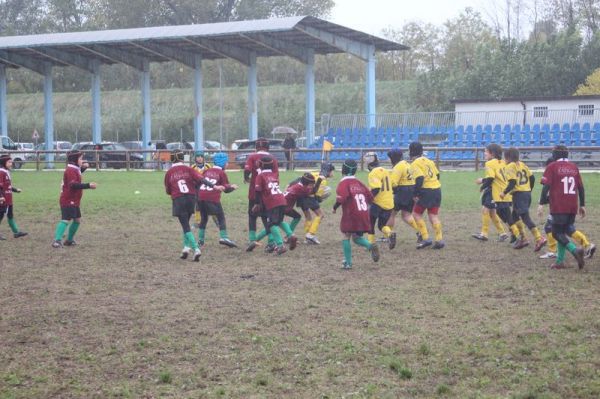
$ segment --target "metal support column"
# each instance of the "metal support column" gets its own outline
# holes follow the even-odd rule
[[[194,98],[195,104],[194,127],[194,137],[195,149],[204,149],[203,113],[203,95],[202,88],[203,84],[202,65],[202,59],[200,55],[196,55],[194,58]]]
[[[307,146],[314,142],[315,132],[315,85],[314,62],[314,49],[307,49],[307,62],[305,66],[305,88],[306,92],[305,97],[305,118],[306,140]]]
[[[6,69],[4,65],[0,65],[0,136],[8,136],[7,110],[7,88]]]
[[[95,145],[102,141],[101,122],[101,86],[100,63],[98,60],[92,60],[91,64],[93,71],[91,79],[92,112],[92,140]]]
[[[367,123],[369,128],[375,127],[376,105],[376,69],[375,46],[369,44],[368,57],[366,65],[366,89],[365,98],[366,102],[365,107],[365,111],[368,119]]]
[[[258,107],[257,84],[257,73],[256,54],[251,52],[250,57],[250,64],[248,67],[248,127],[248,136],[250,140],[256,140],[258,137]]]
[[[52,64],[48,63],[44,63],[44,82],[45,128],[45,151],[54,151],[54,141],[53,118],[53,95]],[[54,154],[49,152],[46,156],[47,168],[54,168]]]
[[[141,72],[141,90],[143,110],[142,121],[142,145],[143,149],[149,149],[149,143],[151,140],[151,110],[150,87],[150,72],[149,63],[146,59],[143,63],[143,69]]]

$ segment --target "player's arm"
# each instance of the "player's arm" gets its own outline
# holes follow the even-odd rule
[[[544,185],[543,183],[541,194],[540,193],[539,205],[544,205],[549,204],[549,194],[550,186],[548,185]]]
[[[508,194],[515,188],[517,184],[517,180],[513,178],[512,178],[508,180],[508,182],[507,186],[505,189],[502,194],[504,196]]]
[[[257,215],[260,213],[263,208],[263,204],[262,187],[260,178],[256,181],[255,188],[255,203],[252,208],[251,210],[253,214]]]
[[[4,204],[5,200],[4,194],[5,190],[4,191],[4,186],[1,180],[0,181],[0,205]]]
[[[481,184],[480,191],[483,191],[491,187],[492,184],[494,179],[492,178],[494,177],[486,177],[481,180]]]
[[[323,180],[322,177],[319,177],[316,182],[312,190],[311,194],[314,195],[317,193]]]
[[[164,182],[165,190],[167,195],[171,195],[171,189],[170,185],[168,181],[169,173],[167,173],[166,175],[165,173]]]
[[[336,213],[336,211],[345,201],[348,196],[349,193],[340,190],[340,186],[339,185],[336,191],[336,201],[334,205],[333,206],[333,213]]]
[[[532,173],[529,178],[530,191],[531,189],[532,191],[535,185],[535,177]]]

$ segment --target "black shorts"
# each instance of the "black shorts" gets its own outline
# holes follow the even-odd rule
[[[576,215],[574,214],[552,214],[552,225],[574,225],[576,217]]]
[[[198,201],[197,205],[197,209],[201,212],[206,212],[206,214],[211,215],[219,215],[224,213],[223,211],[222,204],[208,201]]]
[[[61,216],[62,220],[69,220],[81,218],[81,214],[80,207],[73,206],[69,206],[67,207],[61,207]]]
[[[0,206],[0,215],[6,215],[8,219],[13,219],[13,205],[8,205],[10,206],[3,205],[5,206]]]
[[[528,212],[531,204],[531,192],[527,191],[525,192],[517,192],[513,193],[513,209],[519,216]]]
[[[386,224],[389,219],[391,215],[391,209],[389,210],[385,210],[378,205],[374,203],[370,205],[369,212],[371,221],[379,220],[378,224],[382,226]]]
[[[196,197],[192,194],[187,194],[180,197],[176,198],[172,201],[172,216],[189,216],[195,213]]]
[[[510,209],[511,205],[511,202],[507,202],[503,201],[504,202],[496,202],[496,209]]]
[[[481,204],[486,208],[491,210],[496,209],[496,203],[493,199],[492,197],[492,193],[491,189],[487,189],[482,192],[481,197]]]
[[[423,189],[423,187],[420,191],[420,195],[417,204],[426,209],[439,208],[441,207],[442,196],[441,188],[431,189]]]
[[[412,212],[414,204],[414,186],[398,186],[394,195],[394,211],[401,211]]]
[[[315,210],[320,209],[320,205],[318,200],[315,196],[311,196],[309,197],[305,197],[297,199],[297,206],[301,208],[304,211],[309,210],[309,209],[314,211]]]
[[[266,211],[266,217],[269,224],[269,226],[278,225],[283,221],[284,214],[285,210],[285,206],[278,206],[273,208]]]

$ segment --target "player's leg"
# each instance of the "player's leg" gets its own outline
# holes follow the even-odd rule
[[[5,214],[6,214],[7,208],[6,206],[0,206],[0,223],[1,223],[3,219]],[[1,235],[0,235],[0,240],[7,240]]]
[[[480,233],[476,233],[471,236],[482,241],[487,241],[489,236],[489,230],[491,221],[490,212],[485,206],[482,206],[481,213],[481,229]]]
[[[445,244],[443,240],[442,224],[439,215],[439,207],[436,207],[428,209],[428,217],[433,227],[435,240],[434,244],[432,248],[435,249],[440,249],[444,248]]]
[[[378,220],[378,228],[384,235],[384,237],[388,239],[388,245],[389,249],[394,249],[396,242],[396,237],[394,232],[393,234],[391,228],[387,225],[388,221],[391,216],[392,210],[381,210]]]
[[[344,256],[344,260],[342,264],[342,269],[351,269],[352,267],[352,249],[350,241],[351,235],[352,234],[346,233],[342,233],[344,238],[342,240],[342,247]]]
[[[257,203],[253,200],[249,200],[248,203],[248,213],[249,239],[250,243],[256,241],[256,237],[257,219],[259,215],[256,215],[252,210],[253,206]]]
[[[312,220],[311,224],[309,228],[308,233],[312,235],[312,236],[316,236],[323,216],[324,216],[323,212],[318,203],[318,201],[315,201],[314,208],[312,209],[315,215]]]
[[[429,233],[425,222],[423,219],[423,214],[426,208],[417,203],[413,209],[413,216],[417,225],[419,232],[421,240],[417,245],[417,249],[421,249],[426,247],[432,245],[432,241],[429,238]]]
[[[417,233],[419,233],[419,229],[411,211],[406,210],[402,210],[401,212],[401,216],[404,222],[412,228]]]
[[[307,197],[302,199],[303,209],[306,209],[312,212],[311,216],[310,225],[308,226],[308,230],[306,230],[305,238],[307,243],[316,244],[320,244],[320,243],[316,234],[318,230],[323,213],[321,209],[318,200],[314,197]],[[307,226],[305,223],[305,229]]]
[[[580,246],[584,249],[585,253],[585,258],[592,258],[596,250],[596,245],[590,242],[586,235],[583,232],[576,229],[575,225],[570,225],[566,234],[570,235],[573,240],[580,244]]]
[[[392,230],[394,229],[395,225],[395,220],[398,212],[395,208],[393,209],[392,210],[390,216],[388,220],[387,225]]]
[[[198,201],[196,209],[198,213],[199,211],[200,217],[198,227],[198,246],[204,246],[205,242],[205,233],[209,217],[206,201]]]
[[[67,234],[67,239],[62,243],[66,246],[71,246],[76,245],[74,238],[80,226],[81,222],[81,219],[82,218],[78,217],[73,219],[69,227]]]
[[[372,243],[368,241],[368,240],[364,238],[362,233],[353,234],[353,241],[354,243],[367,249],[371,254],[372,260],[377,263],[380,257],[379,248],[377,243]]]
[[[558,243],[556,266],[564,265],[565,250],[569,251],[574,256],[578,263],[578,267],[581,268],[584,266],[584,250],[577,248],[575,244],[569,240],[567,234],[569,227],[574,221],[575,215],[560,214],[558,215],[553,215],[552,232]]]
[[[290,225],[290,229],[292,230],[292,234],[294,232],[302,217],[300,213],[293,209],[291,209],[287,211],[286,215],[292,218],[292,220],[289,225]]]
[[[7,221],[10,228],[15,238],[19,238],[27,235],[28,233],[20,231],[18,226],[14,218],[13,211],[13,205],[9,205],[8,208],[6,215],[7,215]]]
[[[539,256],[540,259],[548,259],[556,257],[557,246],[557,242],[552,233],[552,228],[551,217],[548,217],[544,225],[544,232],[546,233],[548,248],[547,252]]]
[[[500,219],[509,226],[509,228],[512,234],[517,237],[519,236],[519,231],[512,217],[512,214],[510,208],[506,203],[502,203],[496,211]]]
[[[377,205],[372,203],[369,207],[370,227],[370,229],[367,235],[367,238],[368,242],[373,243],[375,242],[375,227],[377,223],[379,215],[379,212],[381,208]]]
[[[534,237],[535,245],[534,252],[540,251],[547,243],[547,239],[543,236],[533,220],[531,218],[529,211],[527,210],[521,214],[521,218]]]
[[[283,245],[283,238],[281,232],[281,223],[283,219],[283,206],[279,206],[272,209],[267,212],[269,231],[273,238],[276,248],[277,254],[281,254],[285,252],[285,248]]]
[[[228,237],[226,222],[224,211],[221,203],[212,203],[212,208],[213,208],[211,212],[216,220],[219,230],[219,234],[220,238],[219,240],[219,244],[232,248],[237,247],[236,243]]]
[[[81,215],[78,207],[61,207],[61,219],[56,226],[55,231],[54,240],[51,247],[58,248],[63,246],[62,239],[68,226],[70,221],[75,219],[80,218]]]

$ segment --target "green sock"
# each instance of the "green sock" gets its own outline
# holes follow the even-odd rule
[[[302,219],[298,218],[295,218],[291,221],[290,225],[290,229],[294,232],[296,227],[300,221]]]
[[[370,249],[371,245],[371,243],[365,238],[361,236],[362,237],[357,237],[353,238],[354,243],[355,243],[360,246]]]
[[[267,233],[265,229],[262,229],[255,238],[255,241],[259,241],[266,237],[267,235]]]
[[[68,222],[63,220],[62,220],[57,224],[55,232],[55,241],[61,241],[65,231],[68,225]]]
[[[186,233],[183,233],[182,237],[183,241],[183,245],[184,249],[186,247],[190,247]]]
[[[351,244],[349,239],[343,239],[342,242],[343,251],[345,260],[347,265],[351,266],[352,264],[352,251]]]
[[[249,233],[249,241],[256,241],[256,231],[252,230],[250,230]]]
[[[8,218],[8,223],[13,233],[18,233],[19,231],[18,227],[15,221],[14,222],[14,218]]]
[[[225,230],[220,230],[219,234],[221,239],[227,239],[228,237],[227,231]]]
[[[562,243],[558,242],[557,245],[557,254],[556,263],[559,264],[563,262],[565,257],[565,250],[566,248]]]
[[[191,231],[184,234],[187,238],[188,246],[195,250],[198,249],[198,245],[192,232]]]
[[[283,240],[281,235],[281,231],[279,227],[277,226],[271,226],[271,234],[273,237],[273,239],[277,245],[278,246],[284,245],[283,244]]]
[[[566,249],[572,254],[575,255],[575,253],[577,249],[576,245],[572,242],[570,242],[566,245]]]
[[[204,241],[205,239],[205,229],[199,229],[198,232],[198,240],[200,241]]]
[[[293,235],[293,233],[292,229],[291,229],[289,224],[285,222],[281,222],[280,227],[281,225],[281,227],[285,233],[287,237],[289,237]]]
[[[274,237],[271,232],[270,234],[269,232],[268,237],[268,244],[271,245],[275,243]]]
[[[67,240],[72,241],[80,225],[80,223],[75,221],[73,221],[69,227],[68,233]]]

